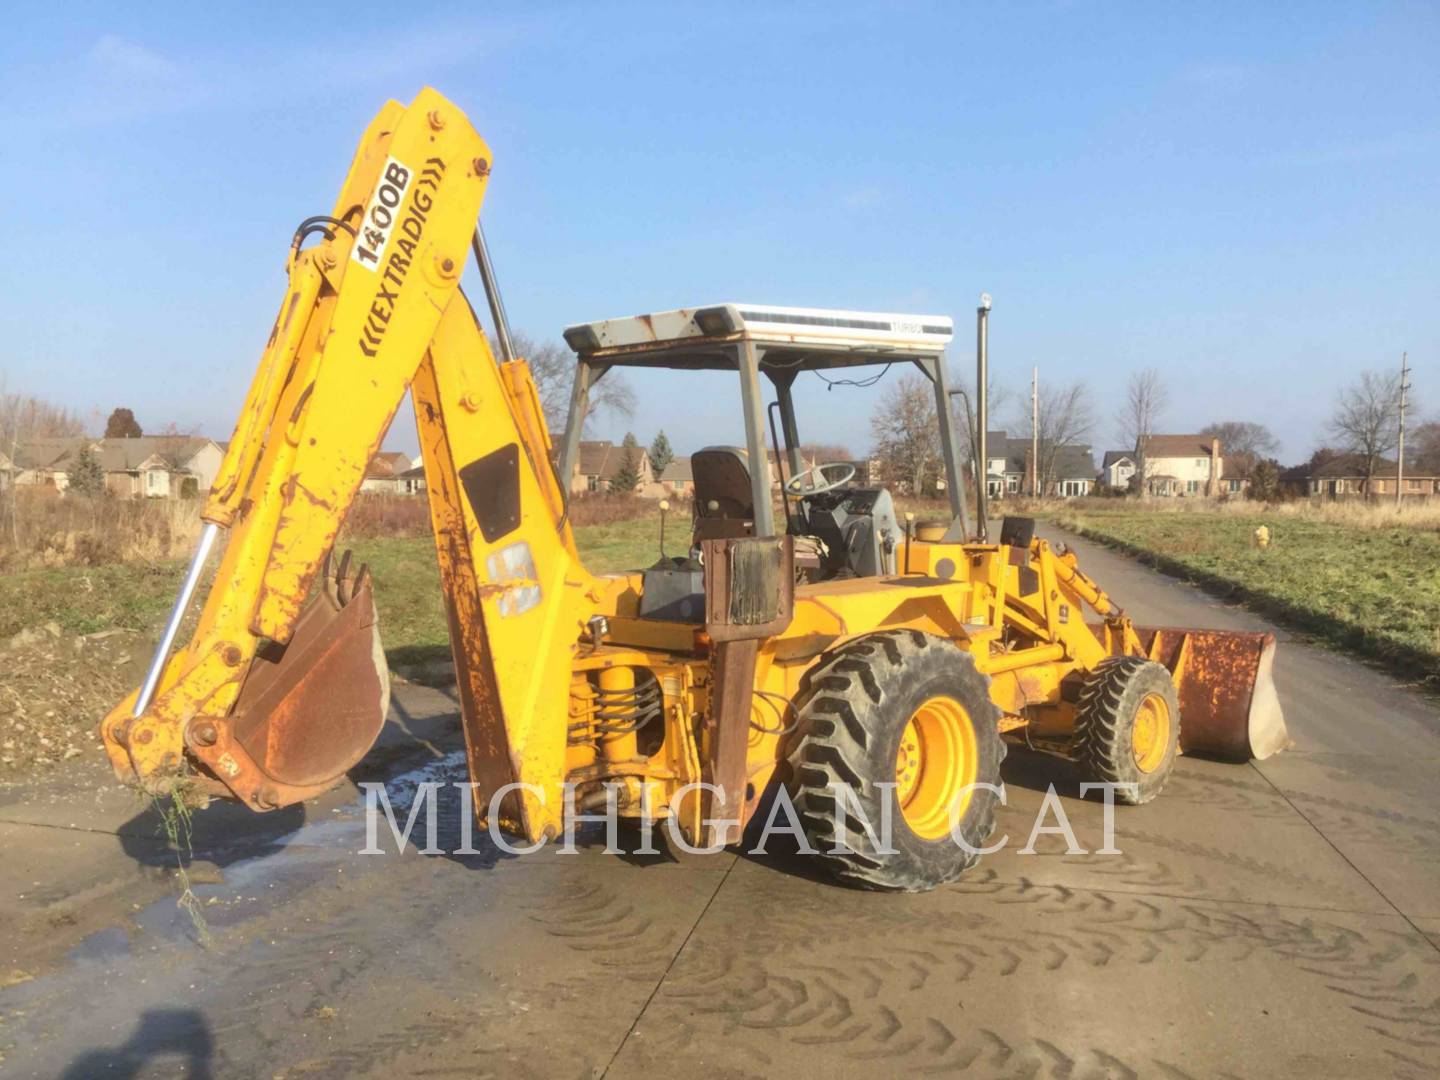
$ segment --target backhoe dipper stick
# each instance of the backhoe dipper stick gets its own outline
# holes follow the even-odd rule
[[[206,523],[187,573],[176,599],[164,631],[133,708],[133,716],[137,718],[143,715],[153,697],[163,673],[181,623],[192,600],[205,564],[219,533],[219,526],[213,523]]]
[[[472,248],[476,257],[496,333],[502,360],[507,363],[515,359],[508,326],[508,320],[493,269],[482,227],[478,221],[472,237]]]

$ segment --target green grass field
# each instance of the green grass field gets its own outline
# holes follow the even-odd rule
[[[1345,523],[1297,514],[1268,514],[1264,512],[1173,512],[1124,509],[1087,508],[1061,511],[1052,518],[1059,525],[1143,557],[1169,573],[1194,580],[1211,591],[1234,598],[1338,648],[1375,659],[1404,674],[1440,681],[1440,532],[1424,528]],[[1253,536],[1262,523],[1271,531],[1270,547],[1260,550]]]
[[[426,537],[356,541],[352,546],[355,557],[369,564],[374,579],[383,641],[392,666],[404,667],[449,657],[449,639],[433,539]],[[652,517],[611,524],[579,527],[575,530],[577,544],[588,568],[598,574],[650,566],[658,557],[658,521]]]
[[[0,641],[26,629],[56,623],[65,634],[84,635],[117,628],[155,634],[164,623],[183,574],[184,564],[174,561],[151,564],[118,564],[25,571],[0,576]],[[356,557],[370,565],[375,583],[383,638],[392,660],[409,660],[448,655],[448,638],[433,539],[424,537],[359,540],[351,545]],[[609,572],[649,565],[658,557],[658,522],[653,516],[614,524],[577,527],[577,542],[588,566],[595,572]]]
[[[1440,532],[1426,528],[1355,525],[1296,514],[1176,512],[1090,507],[1059,511],[1055,523],[1129,551],[1342,648],[1376,658],[1405,673],[1440,681]],[[73,636],[120,628],[153,635],[164,622],[184,568],[180,562],[34,570],[0,576],[0,642],[24,629],[54,623]],[[397,666],[447,657],[448,640],[433,543],[428,537],[361,540],[352,544],[357,556],[372,567],[387,654]],[[650,565],[658,555],[658,521],[648,518],[576,528],[577,541],[590,569],[602,573]],[[1263,552],[1254,545],[1254,530],[1263,523],[1271,529],[1272,545]]]

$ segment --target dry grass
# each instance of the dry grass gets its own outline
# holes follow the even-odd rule
[[[1440,686],[1440,517],[1440,506],[1420,504],[1397,513],[1393,505],[1294,502],[1271,505],[1240,500],[1217,504],[1196,500],[1140,502],[1128,500],[1087,500],[1052,507],[1048,517],[1065,528],[1129,552],[1171,574],[1197,582],[1211,592],[1233,599],[1349,653],[1367,656],[1398,673]],[[1254,535],[1262,524],[1270,534],[1269,547],[1259,549]]]
[[[431,528],[429,503],[426,497],[371,494],[362,494],[356,498],[345,521],[343,540],[372,539],[429,535]]]
[[[658,500],[641,497],[631,494],[594,493],[574,496],[570,501],[569,519],[576,528],[599,525],[611,525],[648,518],[659,519]],[[683,496],[670,496],[667,500],[670,507],[668,520],[672,523],[684,521],[688,525],[691,515],[691,499]]]
[[[88,497],[36,488],[6,494],[0,501],[0,571],[15,572],[21,570],[143,562],[154,563],[189,556],[200,533],[199,499],[140,500],[103,495]],[[428,502],[424,497],[369,494],[357,497],[343,527],[342,542],[428,536],[431,528]],[[606,493],[574,497],[569,516],[574,527],[607,526],[659,518],[658,500]],[[671,497],[669,522],[689,524],[692,503],[687,497]]]
[[[105,495],[85,496],[59,493],[51,489],[20,489],[6,493],[0,501],[0,569],[8,572],[22,569],[67,566],[96,566],[110,563],[165,560],[189,554],[200,532],[199,501],[192,499],[139,500]]]

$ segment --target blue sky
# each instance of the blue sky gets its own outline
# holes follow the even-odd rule
[[[1129,372],[1149,364],[1166,371],[1173,400],[1162,427],[1185,432],[1215,419],[1259,419],[1282,436],[1284,459],[1301,460],[1318,443],[1337,388],[1360,368],[1394,365],[1408,348],[1420,397],[1440,406],[1440,12],[1434,4],[730,4],[245,5],[228,14],[192,5],[28,5],[9,14],[0,54],[0,88],[10,117],[0,164],[0,218],[9,251],[0,262],[0,377],[8,390],[35,393],[91,413],[124,404],[155,429],[170,420],[227,438],[283,289],[283,252],[296,222],[329,206],[363,127],[382,102],[433,84],[464,108],[495,152],[486,226],[514,325],[542,339],[575,321],[724,300],[953,314],[962,326],[952,361],[970,374],[975,297],[993,293],[992,360],[1000,383],[1020,389],[1037,363],[1043,379],[1087,381],[1098,405],[1097,449],[1115,442],[1115,416]],[[600,423],[600,434],[666,429],[679,450],[738,438],[738,395],[727,380],[670,378],[652,388],[629,424]],[[875,391],[822,391],[803,395],[802,436],[865,448]]]

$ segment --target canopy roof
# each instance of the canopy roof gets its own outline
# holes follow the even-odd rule
[[[576,324],[563,331],[566,340],[584,363],[686,369],[734,369],[737,365],[737,343],[750,342],[759,350],[761,369],[812,370],[938,357],[953,337],[953,322],[948,316],[883,313],[728,303]]]

